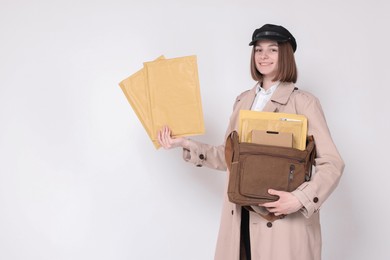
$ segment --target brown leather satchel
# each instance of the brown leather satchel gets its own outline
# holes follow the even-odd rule
[[[244,206],[251,206],[258,205],[263,203],[277,200],[279,196],[270,195],[267,189],[272,189],[290,192],[294,190],[304,182],[310,180],[316,152],[314,139],[312,135],[307,138],[306,150],[300,150],[293,148],[239,142],[238,132],[234,131],[228,137],[226,142],[225,151],[226,162],[230,172],[230,176],[228,186],[228,197],[231,202]]]

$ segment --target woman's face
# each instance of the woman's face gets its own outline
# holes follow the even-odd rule
[[[255,48],[255,54],[254,54],[256,69],[262,74],[264,78],[274,78],[277,72],[278,64],[278,44],[276,41],[266,40],[257,41]]]

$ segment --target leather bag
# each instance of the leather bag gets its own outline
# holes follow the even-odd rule
[[[226,163],[230,172],[230,176],[228,186],[228,196],[230,201],[242,206],[257,206],[263,203],[278,200],[278,196],[270,195],[267,189],[272,189],[290,192],[294,190],[304,182],[310,180],[316,152],[314,139],[312,135],[307,138],[306,150],[300,150],[293,148],[266,145],[243,142],[239,143],[239,137],[237,132],[233,130],[229,135],[226,141],[225,150]]]

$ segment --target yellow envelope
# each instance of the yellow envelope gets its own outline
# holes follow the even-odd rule
[[[152,140],[153,135],[151,114],[150,110],[149,97],[149,92],[146,82],[145,69],[141,69],[135,73],[122,81],[119,84],[127,99],[146,131],[148,135]],[[152,141],[156,148],[159,147],[158,141]],[[164,59],[166,58],[164,56],[160,56],[155,60]]]
[[[247,110],[241,110],[239,116],[239,132],[240,142],[251,142],[251,134],[252,130],[256,130],[273,131],[287,133],[292,133],[293,137],[293,147],[302,150],[306,149],[307,123],[307,118],[302,115],[283,113],[263,112]]]
[[[205,133],[197,66],[196,56],[189,56],[171,59],[164,59],[163,56],[153,62],[144,62],[144,68],[123,81],[119,84],[144,127],[156,148],[158,148],[157,133],[162,127],[166,125],[170,127],[172,131],[172,135],[176,137],[201,134]]]
[[[197,67],[196,56],[188,56],[179,58],[160,60],[153,62],[148,62],[144,63],[150,95],[150,104],[152,120],[152,131],[156,134],[164,125],[168,125],[172,130],[173,136],[186,136],[200,134],[204,134],[204,125]]]

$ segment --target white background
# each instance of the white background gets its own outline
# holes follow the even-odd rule
[[[169,58],[197,54],[206,133],[193,139],[217,145],[222,142],[235,96],[254,85],[249,73],[250,43],[252,31],[266,23],[282,24],[292,32],[298,43],[296,57],[299,70],[298,87],[311,92],[320,98],[335,142],[346,163],[346,169],[339,186],[322,208],[323,260],[343,260],[390,259],[388,236],[390,232],[389,187],[389,81],[390,37],[388,32],[390,5],[388,1],[331,0],[325,1],[196,0],[135,1],[17,0],[0,0],[0,260],[157,259],[212,260],[218,230],[223,191],[226,179],[225,173],[193,166],[182,161],[180,150],[155,150],[117,83],[142,67],[143,62],[152,60],[162,54]]]

